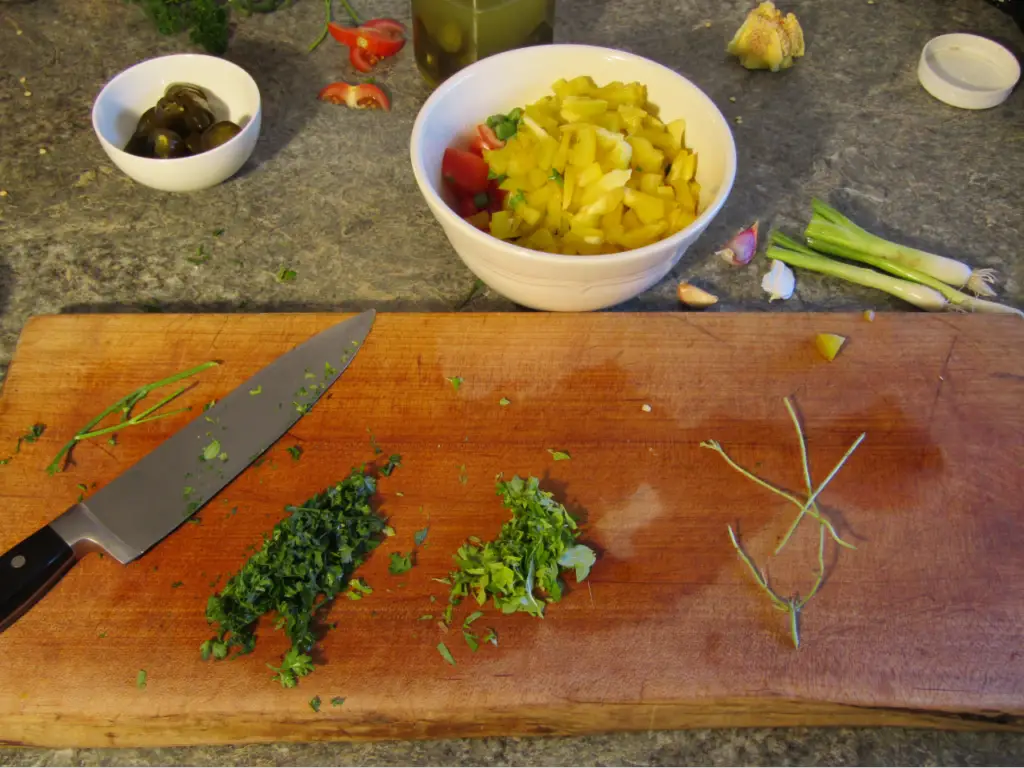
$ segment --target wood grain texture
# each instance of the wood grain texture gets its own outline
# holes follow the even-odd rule
[[[383,314],[348,372],[257,468],[253,466],[200,512],[201,524],[184,526],[129,567],[90,555],[0,640],[0,742],[61,746],[158,745],[285,740],[411,738],[749,725],[921,725],[954,728],[1020,728],[1024,722],[1024,355],[1024,326],[1016,318],[882,314],[871,324],[858,315]],[[70,471],[50,479],[43,470],[60,446],[97,411],[140,385],[215,357],[225,364],[204,373],[188,397],[195,406],[225,394],[274,358],[338,319],[340,315],[190,316],[42,316],[25,327],[0,402],[0,446],[8,446],[35,421],[48,424],[45,436],[0,470],[0,545],[4,550],[76,501],[79,483],[105,485],[185,423],[174,418],[124,432],[116,448],[97,440],[79,447]],[[333,606],[317,670],[294,690],[281,690],[268,671],[288,643],[265,622],[254,654],[230,662],[202,663],[197,646],[211,634],[204,617],[205,602],[284,512],[372,457],[368,429],[386,451],[404,454],[402,469],[381,481],[380,507],[398,531],[359,572],[376,590],[368,599]],[[590,577],[540,619],[488,615],[476,625],[497,628],[501,645],[471,654],[459,635],[416,618],[440,612],[451,555],[466,535],[493,536],[506,516],[493,487],[498,473],[539,476],[584,522],[584,539],[602,553]],[[821,498],[856,552],[829,550],[826,585],[803,613],[803,648],[790,646],[784,618],[754,585],[729,544],[726,525],[737,526],[750,553],[763,565],[796,510],[738,475],[699,442],[717,438],[737,460],[790,490],[802,487],[797,441],[781,399],[792,395],[803,417],[814,475],[819,482],[862,430],[868,438]],[[809,525],[768,569],[780,592],[806,591],[812,582],[817,534]],[[430,534],[411,572],[388,575],[387,553],[408,550],[429,516]],[[851,341],[831,365],[813,351],[813,335],[821,330],[845,334]],[[434,648],[443,638],[459,662],[449,667]],[[548,448],[571,451],[572,461],[552,462]],[[306,451],[297,463],[284,450],[297,442]],[[134,686],[139,668],[149,673],[145,691]],[[316,694],[325,702],[319,715],[306,704]],[[444,379],[457,374],[465,380],[457,392]]]

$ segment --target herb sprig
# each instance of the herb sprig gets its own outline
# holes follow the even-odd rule
[[[68,443],[64,445],[47,468],[47,472],[52,475],[64,470],[70,457],[71,450],[80,442],[87,439],[110,434],[128,427],[166,418],[191,410],[191,406],[157,414],[156,412],[185,392],[190,387],[183,387],[138,414],[132,414],[133,409],[154,390],[182,381],[219,364],[217,361],[209,361],[193,368],[178,373],[156,382],[143,386],[112,404],[80,430],[75,435]],[[95,429],[109,415],[120,412],[121,421],[111,426]]]

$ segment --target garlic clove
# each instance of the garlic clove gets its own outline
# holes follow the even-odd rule
[[[770,270],[764,276],[761,283],[763,290],[769,294],[769,302],[778,299],[786,300],[792,297],[795,288],[795,277],[793,271],[784,263],[778,260],[772,260]]]
[[[742,266],[748,264],[753,259],[757,249],[758,231],[759,222],[755,221],[752,225],[734,235],[726,245],[715,254],[733,266]]]
[[[696,286],[686,282],[680,282],[677,291],[680,301],[688,306],[702,308],[710,306],[718,302],[718,297]]]

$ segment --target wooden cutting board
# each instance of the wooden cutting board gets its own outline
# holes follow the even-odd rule
[[[129,567],[91,555],[0,639],[0,742],[59,746],[152,745],[327,739],[412,738],[759,725],[909,724],[953,728],[1022,728],[1024,709],[1024,324],[1015,318],[911,314],[847,315],[383,314],[351,367],[323,400],[271,452],[174,534]],[[125,431],[115,447],[98,440],[79,446],[70,470],[51,478],[43,470],[61,445],[96,412],[139,386],[213,358],[225,363],[202,374],[187,398],[195,407],[225,394],[271,360],[342,316],[340,315],[69,316],[36,318],[24,330],[0,402],[0,443],[7,453],[30,424],[44,422],[46,433],[0,469],[0,547],[6,549],[76,501],[79,484],[103,486],[184,424],[186,415]],[[363,601],[338,600],[313,674],[290,691],[271,681],[267,663],[276,663],[288,643],[265,622],[254,654],[228,662],[202,663],[198,645],[211,634],[203,613],[207,600],[284,512],[373,457],[369,432],[385,451],[404,455],[403,467],[381,482],[380,506],[397,531],[359,572],[375,591]],[[494,537],[506,515],[493,485],[497,473],[537,476],[584,521],[584,539],[601,553],[590,578],[539,619],[489,614],[474,626],[496,628],[500,645],[471,653],[456,629],[445,634],[422,614],[440,614],[451,555],[466,536]],[[819,483],[859,433],[868,436],[820,499],[856,551],[828,549],[826,582],[802,614],[802,648],[791,645],[785,620],[754,583],[727,539],[730,523],[783,595],[808,591],[816,564],[817,529],[807,523],[778,560],[768,557],[797,510],[736,473],[700,441],[718,439],[739,463],[798,493],[802,486],[798,444],[781,398],[792,396],[804,419],[814,479]],[[430,525],[411,572],[389,576],[388,553],[412,550],[414,531]],[[817,356],[812,337],[822,331],[845,334],[850,341],[832,364]],[[445,664],[435,646],[443,639],[458,665]],[[555,462],[547,449],[569,451],[572,460]],[[285,450],[296,443],[305,450],[297,462]],[[135,686],[140,668],[149,675],[145,690]],[[318,714],[307,703],[317,694],[325,704]]]

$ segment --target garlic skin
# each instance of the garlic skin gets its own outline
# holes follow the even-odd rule
[[[778,260],[772,260],[770,271],[763,276],[761,284],[764,291],[769,294],[769,302],[779,299],[788,300],[792,296],[795,289],[795,277],[793,271],[784,263]]]
[[[757,251],[759,221],[755,221],[752,225],[734,235],[726,245],[714,253],[732,266],[744,266],[752,261]]]
[[[766,0],[749,12],[744,22],[726,48],[727,53],[737,56],[746,69],[767,69],[774,72],[791,67],[794,59],[804,55],[805,49],[803,31],[795,15],[791,13],[784,16],[770,0]]]
[[[696,286],[686,282],[680,282],[677,291],[679,299],[682,303],[688,306],[698,308],[704,308],[712,305],[718,302],[718,297]]]

